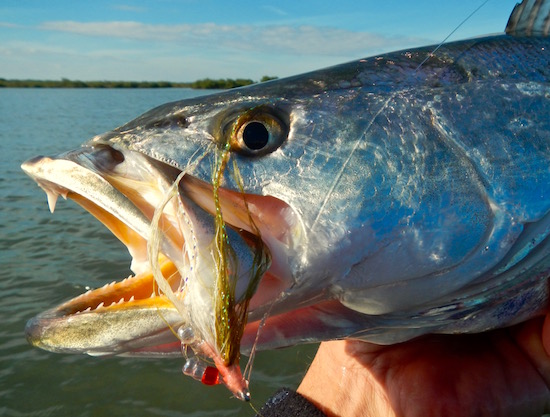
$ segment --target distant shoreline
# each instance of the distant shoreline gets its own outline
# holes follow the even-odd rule
[[[144,81],[139,82],[135,81],[89,81],[71,80],[64,78],[60,80],[32,80],[6,79],[0,78],[0,88],[181,88],[204,89],[229,89],[253,84],[257,82],[250,79],[212,79],[206,78],[192,82]],[[269,81],[278,77],[263,76],[260,82]]]

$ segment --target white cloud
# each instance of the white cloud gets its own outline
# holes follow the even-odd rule
[[[285,24],[265,26],[247,25],[221,25],[212,23],[163,25],[128,21],[89,22],[69,21],[48,21],[34,27],[26,27],[26,31],[40,29],[40,39],[23,41],[7,40],[0,44],[0,57],[5,57],[0,76],[7,78],[44,78],[57,79],[63,77],[86,80],[108,79],[190,81],[201,78],[251,78],[257,80],[264,75],[287,76],[326,67],[373,54],[425,43],[414,38],[385,36],[367,32],[358,32],[330,27]],[[8,24],[5,29],[9,30],[12,26]]]
[[[104,37],[139,41],[168,42],[190,47],[229,48],[236,50],[279,54],[341,56],[360,56],[367,51],[387,49],[419,43],[418,39],[403,37],[390,37],[367,32],[356,32],[330,27],[275,25],[261,27],[253,25],[220,25],[212,23],[167,25],[157,24],[150,24],[128,21],[94,22],[60,21],[43,22],[39,27],[42,30],[69,33],[94,37]]]

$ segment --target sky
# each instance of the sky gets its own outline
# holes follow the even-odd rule
[[[205,78],[250,78],[257,81],[264,75],[282,77],[317,69],[384,52],[441,42],[486,0],[276,0],[246,0],[232,1],[210,0],[0,0],[0,79],[43,79],[157,81],[185,82]],[[490,0],[462,25],[448,41],[502,32],[517,0]]]

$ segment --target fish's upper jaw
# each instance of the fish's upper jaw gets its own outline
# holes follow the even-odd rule
[[[64,303],[55,308],[37,316],[29,322],[26,329],[27,337],[32,344],[54,352],[88,353],[93,355],[119,353],[147,346],[166,330],[166,319],[174,325],[182,324],[182,317],[172,313],[177,311],[154,284],[147,257],[147,241],[150,231],[150,222],[134,204],[95,170],[85,166],[77,159],[90,156],[88,150],[72,153],[71,159],[42,157],[33,158],[22,165],[22,169],[37,182],[46,193],[51,212],[54,208],[56,199],[60,195],[73,200],[82,206],[107,227],[128,249],[132,257],[132,269],[136,275],[87,292]],[[176,266],[166,256],[162,256],[161,271],[175,289],[179,284],[180,278]],[[134,329],[130,328],[127,319],[135,315]],[[168,337],[173,339],[172,332],[159,338],[162,345]],[[155,354],[155,346],[150,346],[149,353]],[[147,326],[140,326],[137,322],[144,322]]]

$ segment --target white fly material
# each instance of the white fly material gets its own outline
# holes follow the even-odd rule
[[[187,315],[183,306],[182,301],[173,290],[170,284],[161,271],[159,260],[159,251],[163,235],[160,226],[161,218],[166,207],[174,197],[178,195],[178,190],[179,184],[185,173],[183,170],[166,193],[164,198],[156,208],[151,222],[150,235],[147,246],[149,259],[152,271],[155,281],[159,288],[168,298],[185,319]],[[183,290],[181,282],[177,292]],[[185,252],[182,258],[185,259]]]
[[[155,282],[160,292],[170,300],[194,335],[194,339],[181,341],[186,345],[198,347],[202,342],[206,342],[222,357],[228,343],[232,343],[226,334],[219,333],[220,326],[244,326],[244,322],[226,320],[225,324],[220,325],[219,318],[238,303],[247,300],[250,296],[249,291],[257,286],[257,281],[267,266],[268,260],[261,245],[251,248],[244,238],[223,221],[220,228],[215,215],[204,209],[184,192],[185,186],[180,186],[186,174],[190,174],[201,156],[185,168],[170,185],[165,184],[162,197],[156,201],[154,213],[151,220],[150,235],[147,244],[148,256]],[[162,262],[167,257],[173,262],[179,273],[179,277],[165,277],[162,272]],[[225,242],[227,253],[222,253],[222,248],[218,247],[221,240]],[[231,297],[233,304],[225,304],[222,297]],[[213,199],[214,189],[212,195],[204,194],[202,198]],[[164,248],[178,248],[167,253]],[[178,227],[177,233],[170,232],[173,227]],[[173,236],[180,236],[175,243]],[[174,334],[178,334],[177,329],[173,329]],[[220,263],[223,258],[227,264]],[[222,211],[220,206],[217,210]]]
[[[156,208],[151,222],[150,235],[148,242],[148,254],[154,279],[160,291],[167,297],[182,316],[183,322],[189,323],[198,342],[206,340],[212,347],[216,347],[215,314],[216,275],[214,272],[216,267],[212,253],[212,244],[214,237],[213,217],[194,206],[192,202],[179,194],[179,185],[188,170],[180,173],[165,194],[163,199]],[[179,259],[171,259],[178,269],[180,276],[179,285],[175,289],[170,281],[170,277],[165,277],[161,270],[161,256],[162,241],[165,237],[162,230],[163,216],[169,204],[173,204],[167,211],[177,213],[177,220],[183,240]]]

